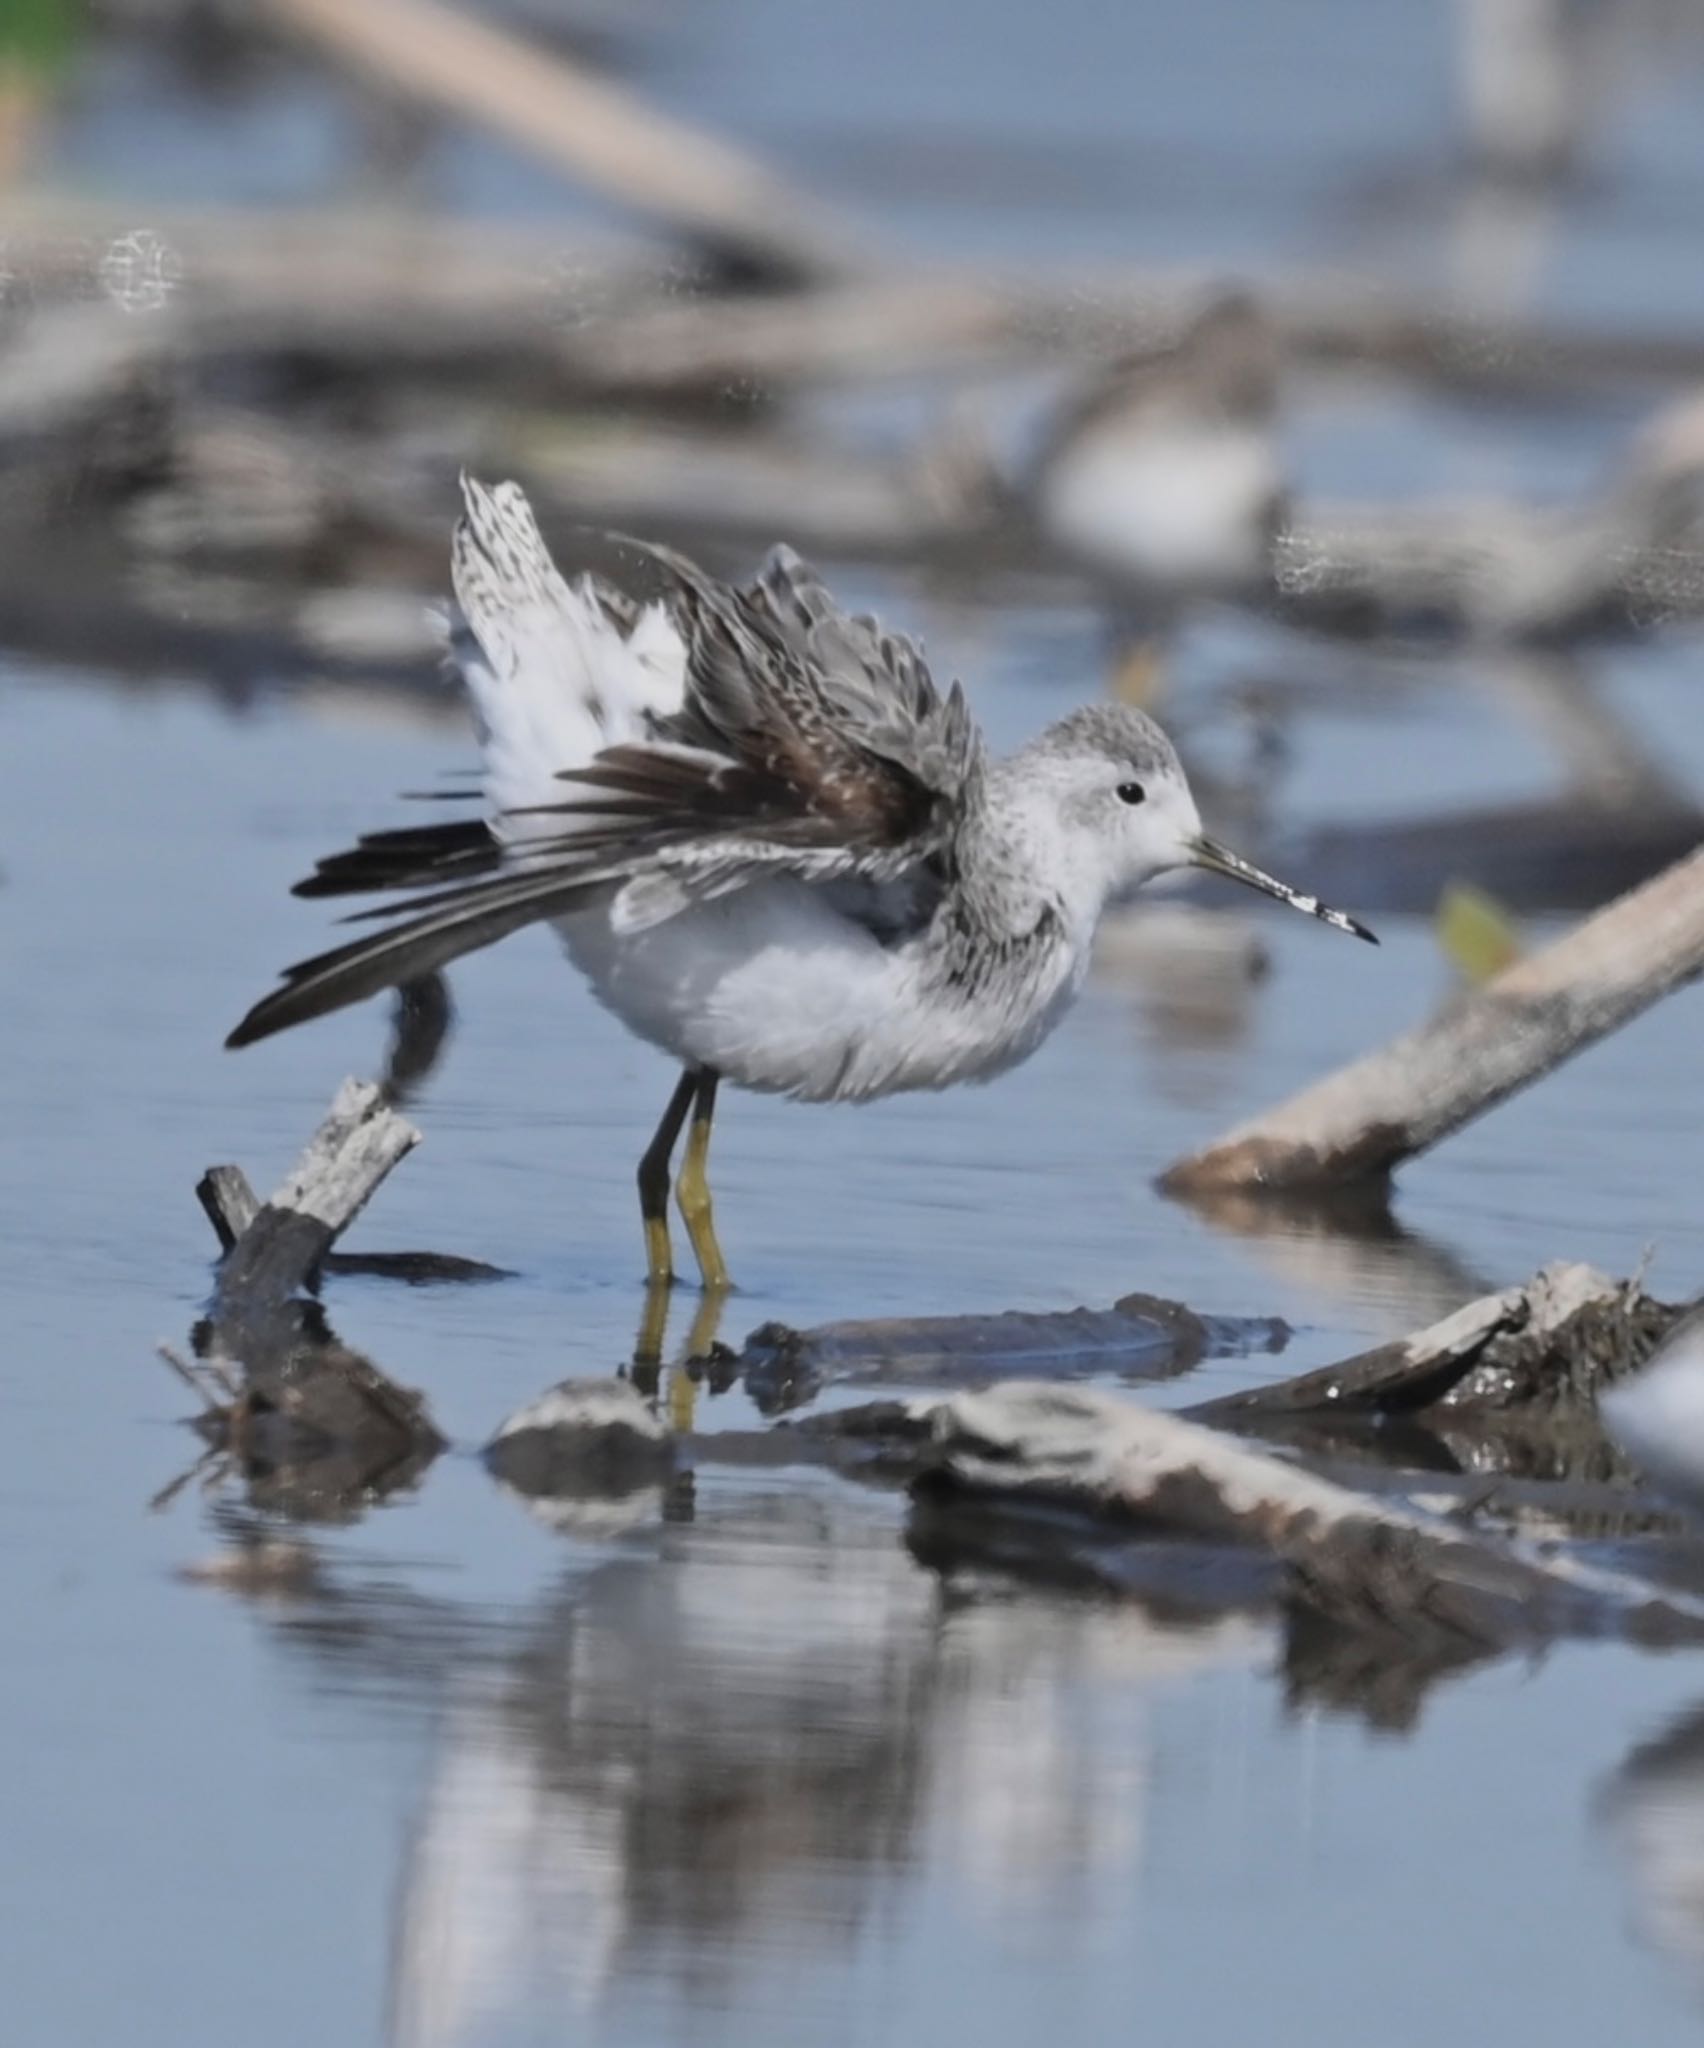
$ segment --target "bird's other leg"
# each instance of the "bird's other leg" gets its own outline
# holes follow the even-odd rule
[[[714,1072],[704,1068],[697,1073],[690,1125],[682,1166],[676,1184],[676,1196],[706,1290],[719,1294],[730,1287],[729,1274],[715,1233],[712,1202],[707,1175],[708,1153],[719,1078]]]
[[[638,1165],[637,1180],[646,1247],[647,1285],[653,1290],[667,1286],[673,1278],[672,1255],[667,1215],[671,1159],[682,1126],[699,1090],[699,1072],[689,1067],[682,1074],[652,1138]]]

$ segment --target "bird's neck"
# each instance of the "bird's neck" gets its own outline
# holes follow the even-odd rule
[[[1061,839],[1053,810],[1024,777],[1022,755],[988,769],[980,787],[970,796],[957,839],[957,872],[939,913],[957,950],[980,960],[1004,962],[1009,970],[1027,958],[1085,957],[1106,895],[1103,876],[1082,871]]]
[[[968,810],[960,841],[965,853],[961,868],[968,887],[980,885],[991,914],[1027,929],[1043,911],[1051,912],[1083,944],[1091,938],[1106,900],[1109,876],[1090,839],[1063,830],[1055,794],[1026,749],[988,769]]]

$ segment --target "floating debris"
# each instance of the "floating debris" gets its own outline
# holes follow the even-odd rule
[[[677,1441],[666,1423],[628,1380],[565,1380],[508,1418],[481,1452],[484,1464],[501,1484],[524,1499],[531,1511],[554,1528],[586,1535],[609,1535],[663,1515],[666,1490],[676,1471]]]
[[[1516,1410],[1550,1415],[1592,1413],[1601,1390],[1637,1371],[1685,1311],[1647,1296],[1636,1278],[1618,1282],[1581,1263],[1556,1263],[1542,1269],[1529,1282],[1480,1298],[1420,1332],[1317,1371],[1217,1400],[1193,1412],[1201,1420],[1351,1413],[1411,1416],[1437,1411],[1485,1416]]]
[[[935,1465],[917,1484],[925,1504],[937,1510],[960,1497],[1012,1516],[1011,1541],[1028,1544],[1044,1567],[1062,1554],[1089,1570],[1100,1535],[1252,1547],[1278,1566],[1280,1597],[1358,1634],[1495,1649],[1538,1644],[1559,1636],[1616,1634],[1651,1644],[1704,1644],[1704,1602],[1595,1565],[1557,1547],[1501,1538],[1400,1502],[1357,1492],[1189,1421],[1096,1390],[1021,1383],[951,1398],[934,1410]],[[1117,1558],[1105,1577],[1118,1584]]]
[[[1229,1190],[1284,1196],[1381,1178],[1704,973],[1704,849],[1697,850],[1407,1033],[1350,1063],[1210,1145],[1173,1163],[1158,1182],[1164,1193],[1204,1203]]]
[[[1005,1311],[995,1314],[855,1320],[800,1331],[775,1321],[752,1332],[736,1363],[748,1393],[765,1414],[803,1406],[826,1386],[895,1383],[922,1386],[1044,1373],[1064,1378],[1111,1374],[1128,1379],[1157,1379],[1180,1375],[1205,1358],[1282,1351],[1292,1332],[1281,1319],[1201,1316],[1180,1302],[1133,1292],[1107,1310],[1081,1308],[1060,1312]]]

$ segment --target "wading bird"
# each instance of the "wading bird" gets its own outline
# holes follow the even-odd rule
[[[1185,866],[1229,876],[1363,939],[1372,935],[1348,917],[1268,876],[1206,837],[1172,744],[1146,715],[1123,707],[1081,708],[1003,761],[990,758],[958,684],[941,693],[913,642],[839,610],[808,566],[779,548],[747,588],[727,587],[659,548],[668,596],[641,608],[589,577],[571,585],[555,569],[521,490],[464,480],[465,511],[455,534],[450,645],[480,724],[488,817],[367,836],[297,887],[302,895],[421,890],[400,904],[357,913],[386,927],[291,968],[226,1041],[238,1047],[423,975],[533,922],[550,922],[601,1002],[684,1070],[637,1171],[650,1281],[673,1277],[666,1206],[674,1148],[690,1125],[676,1195],[706,1288],[728,1285],[706,1178],[711,1125],[720,1081],[809,1101],[860,1100],[990,1078],[1027,1057],[1055,1027],[1083,983],[1096,924],[1108,897]]]

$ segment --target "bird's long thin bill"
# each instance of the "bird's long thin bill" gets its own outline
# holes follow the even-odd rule
[[[1318,898],[1295,890],[1207,837],[1195,840],[1192,850],[1193,864],[1205,870],[1245,884],[1345,932],[1375,944],[1379,943],[1374,933],[1347,915],[1322,903]]]

